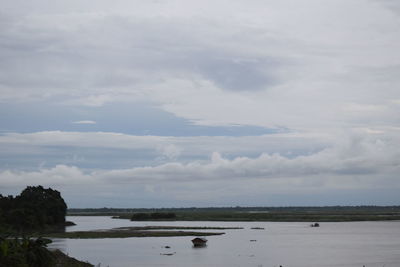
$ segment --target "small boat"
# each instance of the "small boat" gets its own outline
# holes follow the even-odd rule
[[[197,237],[191,240],[194,246],[198,247],[199,246],[205,246],[207,242],[207,239],[203,237]]]
[[[312,227],[319,227],[320,226],[319,223],[315,223],[310,225]]]

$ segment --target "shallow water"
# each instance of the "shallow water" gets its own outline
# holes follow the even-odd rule
[[[128,220],[112,219],[108,217],[85,217],[71,216],[66,219],[74,222],[78,225],[67,228],[71,231],[105,229],[127,226],[162,225],[191,226],[212,226],[245,227],[239,230],[222,230],[227,234],[220,236],[208,236],[208,246],[194,249],[190,240],[194,237],[159,237],[104,239],[54,239],[51,247],[60,249],[71,256],[95,264],[101,263],[101,266],[119,267],[144,266],[252,266],[260,267],[273,266],[297,266],[301,267],[324,266],[337,266],[396,267],[400,266],[400,221],[374,222],[354,222],[322,223],[320,228],[310,228],[309,223],[299,222],[206,222],[201,221],[191,222],[132,222]],[[264,227],[266,230],[254,230],[250,227]],[[162,255],[172,253],[172,256]]]

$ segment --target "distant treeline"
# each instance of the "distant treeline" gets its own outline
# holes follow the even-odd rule
[[[211,221],[281,221],[324,222],[333,221],[337,222],[342,221],[366,221],[389,220],[400,220],[400,206],[331,206],[327,207],[230,207],[188,208],[143,209],[113,209],[109,208],[103,209],[72,209],[67,212],[72,215],[102,215],[113,216],[114,218],[138,220],[166,220],[189,221],[202,221],[206,220]],[[156,218],[151,217],[151,214],[168,214],[171,213],[175,214],[174,218],[164,218],[160,215]]]
[[[18,195],[14,197],[12,196],[2,196],[0,193],[0,232],[29,232],[35,230],[40,230],[50,226],[65,224],[65,219],[67,208],[67,206],[59,192],[50,188],[45,189],[41,186],[29,186]]]
[[[74,208],[68,209],[68,214],[77,214],[81,213],[85,214],[94,213],[92,214],[101,213],[107,214],[124,213],[153,213],[160,212],[158,213],[179,212],[308,212],[306,213],[313,212],[352,212],[356,211],[363,212],[400,212],[400,206],[384,206],[364,205],[362,206],[318,206],[314,207],[306,206],[272,207],[243,207],[239,206],[233,207],[205,207],[197,208],[199,207],[176,208],[105,208]]]
[[[131,216],[131,220],[133,221],[148,220],[165,220],[174,219],[176,218],[176,214],[174,213],[161,213],[158,212],[154,213],[135,213]]]

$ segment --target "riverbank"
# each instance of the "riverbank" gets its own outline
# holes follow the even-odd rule
[[[117,219],[132,219],[140,221],[153,221],[157,220],[162,221],[260,221],[283,222],[335,222],[358,221],[373,221],[400,220],[400,206],[336,206],[332,207],[243,207],[221,208],[179,208],[157,209],[115,209],[111,208],[93,209],[72,209],[68,210],[68,215],[75,216],[112,216]],[[139,219],[132,216],[139,213],[144,214],[174,214],[174,218],[166,218],[156,219],[149,215],[147,219],[144,215]]]
[[[54,266],[57,267],[94,267],[94,265],[87,262],[80,261],[76,259],[65,254],[59,250],[57,249],[58,250],[51,251],[54,257],[54,262],[55,260]]]

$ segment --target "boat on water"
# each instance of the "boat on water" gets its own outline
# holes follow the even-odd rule
[[[194,246],[198,247],[201,246],[205,246],[208,240],[206,238],[202,237],[197,237],[191,240]]]

